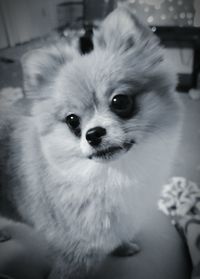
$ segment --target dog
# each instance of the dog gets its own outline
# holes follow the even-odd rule
[[[4,204],[10,204],[21,220],[43,234],[48,242],[55,263],[50,278],[79,278],[109,254],[132,255],[140,250],[134,239],[138,229],[136,225],[138,196],[137,189],[141,187],[148,187],[148,174],[155,176],[155,172],[167,173],[178,141],[179,103],[175,94],[176,78],[174,73],[166,63],[163,50],[158,39],[149,28],[126,7],[121,7],[113,11],[102,23],[99,29],[95,31],[93,40],[94,50],[82,56],[78,50],[63,43],[37,50],[27,54],[23,59],[24,88],[29,100],[33,104],[30,111],[21,113],[17,106],[1,107],[0,112],[3,118],[1,126],[1,179]]]

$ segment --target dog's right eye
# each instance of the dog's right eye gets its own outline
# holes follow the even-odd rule
[[[80,120],[79,116],[78,116],[74,114],[71,114],[65,117],[65,122],[69,127],[75,134],[75,135],[80,136]]]
[[[136,114],[138,107],[137,109],[137,104],[135,99],[132,96],[123,94],[118,94],[120,95],[115,95],[112,100],[110,106],[111,110],[123,119],[128,119],[132,117],[135,112]]]

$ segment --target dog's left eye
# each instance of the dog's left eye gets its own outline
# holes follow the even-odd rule
[[[112,111],[116,113],[119,117],[124,118],[130,118],[136,110],[136,105],[135,100],[131,97],[133,96],[120,94],[119,95],[115,95],[112,100],[110,106]]]
[[[79,116],[78,116],[74,114],[71,114],[65,117],[65,121],[66,123],[69,127],[75,134],[75,135],[80,136],[80,120]]]

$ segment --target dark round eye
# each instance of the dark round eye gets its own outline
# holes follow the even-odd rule
[[[136,109],[135,102],[132,96],[128,95],[119,94],[114,96],[111,102],[111,110],[116,113],[116,114],[122,118],[129,118],[134,114]]]
[[[66,116],[65,121],[66,123],[69,127],[75,134],[75,135],[80,136],[80,120],[79,116],[78,116],[74,114],[69,114],[71,115]]]

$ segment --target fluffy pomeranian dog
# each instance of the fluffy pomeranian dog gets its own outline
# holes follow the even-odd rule
[[[104,256],[116,251],[126,254],[133,254],[138,248],[133,242],[137,229],[134,221],[137,216],[137,199],[143,199],[136,194],[139,187],[150,187],[148,177],[168,172],[168,167],[176,146],[178,116],[178,103],[174,92],[176,80],[173,71],[166,65],[162,49],[157,38],[148,27],[124,7],[117,9],[108,16],[94,35],[94,50],[82,56],[76,49],[63,44],[33,51],[23,58],[24,86],[28,96],[35,100],[30,114],[16,109],[16,105],[10,108],[1,107],[1,143],[1,166],[1,174],[3,197],[7,198],[22,220],[44,234],[50,246],[55,264],[50,278],[79,278],[80,273],[92,266]],[[9,119],[5,120],[7,114]]]

